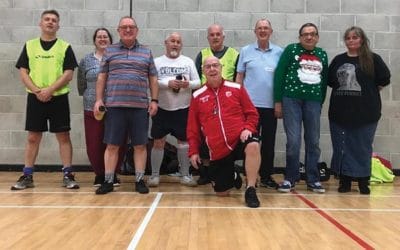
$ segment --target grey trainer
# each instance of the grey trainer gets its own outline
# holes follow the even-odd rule
[[[33,188],[34,186],[33,178],[32,175],[24,175],[20,176],[17,182],[12,187],[11,185],[11,190],[22,190],[28,188]]]
[[[193,187],[197,186],[197,182],[195,181],[191,175],[185,175],[187,176],[182,176],[180,180],[180,182],[181,184],[186,186]]]
[[[70,174],[63,177],[63,184],[62,186],[68,189],[79,189],[79,184],[75,181],[74,176],[73,174]]]
[[[158,176],[151,176],[147,181],[148,186],[151,187],[156,187],[158,186],[160,181],[160,177]]]

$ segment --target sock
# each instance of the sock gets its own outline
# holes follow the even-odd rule
[[[160,170],[164,155],[164,149],[158,149],[153,147],[151,151],[151,162],[152,172],[152,176],[159,176],[160,174],[159,175]]]
[[[178,144],[177,147],[177,155],[178,161],[180,165],[180,172],[182,176],[187,176],[189,175],[190,161],[188,157],[188,155],[189,145],[186,143],[182,144]]]
[[[73,170],[72,166],[64,166],[62,169],[62,170],[64,174],[64,176],[66,176],[70,175],[73,171]]]
[[[113,183],[114,181],[114,177],[115,173],[113,172],[109,172],[111,173],[105,173],[105,183]]]
[[[144,172],[135,171],[136,181],[137,182],[138,182],[144,178]]]
[[[27,176],[29,175],[33,175],[34,169],[35,168],[31,167],[25,166],[23,169],[23,175]]]

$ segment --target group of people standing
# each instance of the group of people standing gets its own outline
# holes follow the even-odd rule
[[[88,157],[95,173],[96,194],[106,194],[121,184],[115,172],[121,161],[128,141],[134,147],[135,190],[143,194],[160,184],[160,167],[163,159],[166,137],[169,133],[177,139],[177,155],[180,166],[180,184],[191,186],[211,183],[217,195],[226,196],[231,188],[242,188],[242,179],[233,162],[243,158],[246,175],[245,203],[249,207],[259,207],[260,202],[256,194],[256,184],[259,177],[261,187],[274,188],[281,192],[291,192],[300,178],[299,168],[302,131],[304,127],[306,181],[308,190],[319,193],[326,192],[319,180],[318,162],[320,157],[320,117],[328,86],[332,88],[329,106],[329,118],[333,152],[331,168],[340,178],[338,192],[351,192],[351,182],[356,179],[361,194],[369,194],[368,182],[371,171],[372,144],[381,112],[380,90],[390,83],[390,72],[380,56],[371,51],[368,38],[360,27],[350,27],[344,34],[344,42],[348,51],[335,57],[329,65],[327,53],[317,46],[319,35],[317,26],[312,23],[303,24],[299,30],[299,42],[288,45],[283,49],[269,40],[274,30],[269,19],[259,19],[253,28],[257,41],[245,46],[239,51],[224,45],[225,32],[221,25],[211,24],[207,30],[207,38],[210,46],[200,51],[195,61],[181,54],[183,43],[181,35],[177,32],[169,33],[164,42],[165,54],[154,59],[151,50],[137,41],[139,29],[134,18],[126,16],[120,19],[118,27],[119,41],[113,44],[110,32],[104,28],[97,29],[93,36],[95,51],[85,56],[80,62],[78,72],[78,91],[84,98],[84,121]],[[16,66],[28,91],[26,125],[28,133],[23,174],[11,189],[18,190],[34,187],[32,175],[43,131],[56,133],[63,165],[63,185],[67,188],[79,188],[72,170],[72,148],[69,136],[70,125],[68,95],[74,68],[78,65],[70,45],[55,36],[59,26],[59,14],[54,9],[42,12],[40,24],[42,36],[26,43]],[[274,157],[277,122],[282,117],[286,138],[286,168],[283,182],[277,184],[273,178]],[[152,174],[145,183],[144,177],[147,155],[149,116],[152,120],[151,135],[154,140],[151,156]],[[200,177],[196,182],[189,172],[190,165],[200,170]],[[103,121],[96,120],[103,113],[103,106],[107,109]]]

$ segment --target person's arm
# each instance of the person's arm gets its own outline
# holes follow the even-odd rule
[[[327,89],[328,75],[328,57],[325,51],[324,55],[326,56],[322,59],[322,64],[323,68],[321,74],[321,89],[322,99],[321,104],[323,104],[325,100],[326,96]]]
[[[243,84],[244,79],[245,75],[245,73],[243,72],[237,72],[236,77],[236,82],[240,84]]]
[[[54,92],[60,89],[65,86],[72,80],[73,76],[73,70],[64,70],[63,74],[53,83],[49,86],[45,88],[42,88],[38,95],[39,100],[44,101],[49,101],[52,97]]]
[[[63,66],[63,73],[55,82],[51,83],[48,87],[41,89],[41,91],[38,96],[42,99],[47,101],[51,99],[55,91],[56,91],[62,88],[67,85],[71,81],[73,77],[73,73],[74,69],[78,66],[74,53],[71,46],[68,46],[65,52]]]
[[[189,84],[189,88],[193,90],[199,88],[201,85],[200,77],[199,76],[196,68],[194,63],[191,63],[190,68],[190,75]]]
[[[30,70],[29,69],[29,60],[27,54],[26,45],[24,45],[23,50],[22,50],[20,55],[16,64],[16,66],[19,70],[20,77],[22,82],[29,91],[30,91],[37,96],[36,97],[40,100],[37,95],[40,93],[41,89],[35,85],[29,75]]]
[[[375,83],[378,87],[379,90],[381,90],[386,86],[390,84],[390,82],[391,74],[389,69],[386,64],[381,57],[377,54],[373,54],[374,64],[375,79]]]
[[[257,132],[257,127],[259,119],[259,115],[248,94],[245,88],[242,85],[240,93],[240,101],[243,113],[244,113],[245,119],[246,121],[244,126],[240,135],[240,139],[243,143],[244,142],[253,134]]]
[[[100,111],[99,108],[102,106],[104,106],[104,101],[103,103],[105,89],[106,85],[107,77],[108,79],[108,74],[106,73],[99,73],[97,78],[96,87],[96,100],[95,104],[93,108],[94,116],[99,115]]]
[[[291,48],[286,48],[282,54],[280,58],[274,74],[274,102],[281,102],[282,100],[283,90],[282,92],[285,79],[286,72],[289,66],[289,59],[288,59],[291,53],[290,52]]]
[[[246,119],[245,128],[246,129],[250,130],[253,134],[257,132],[257,127],[259,120],[259,115],[248,94],[245,88],[242,85],[240,94],[241,96],[240,101],[245,118]]]
[[[187,139],[189,146],[188,156],[190,157],[191,163],[193,167],[198,168],[198,164],[200,163],[199,150],[201,143],[201,134],[200,123],[198,117],[197,107],[196,103],[195,98],[192,97],[191,102],[189,107],[189,111],[187,125]]]
[[[331,87],[332,89],[335,86],[337,81],[336,72],[337,56],[331,61],[331,62],[328,67],[328,73],[327,86]]]
[[[41,91],[41,89],[36,86],[33,82],[29,75],[29,70],[25,68],[21,67],[20,66],[19,71],[21,80],[27,89],[28,89],[37,96]]]
[[[157,112],[158,110],[158,98],[159,88],[157,80],[157,75],[150,75],[149,78],[149,83],[151,100],[149,106],[149,114],[150,116],[154,116]]]
[[[247,46],[242,48],[238,57],[236,67],[236,77],[235,81],[238,83],[243,85],[244,81],[246,68],[246,64],[244,62],[244,58],[246,54],[246,50]]]
[[[175,79],[174,79],[167,77],[166,78],[160,79],[158,77],[157,81],[159,85],[160,90],[161,89],[174,88],[174,85]]]
[[[83,58],[80,62],[79,64],[77,76],[77,85],[78,93],[81,97],[82,96],[87,87],[86,73],[85,67],[86,69],[85,62],[85,58]]]
[[[236,58],[234,66],[234,70],[233,81],[236,82],[237,80],[237,72],[239,57],[239,53],[238,56]]]
[[[195,62],[195,64],[197,71],[198,74],[200,79],[201,79],[202,73],[202,55],[200,51],[196,57]]]
[[[287,48],[290,46],[288,46],[283,52],[280,58],[277,66],[275,70],[274,77],[274,114],[276,118],[282,118],[283,114],[282,113],[282,99],[283,91],[282,91],[286,73],[286,71],[289,65],[289,60],[288,60],[291,48]]]

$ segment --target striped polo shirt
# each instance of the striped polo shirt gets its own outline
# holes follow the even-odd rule
[[[154,63],[152,54],[149,48],[141,44],[136,39],[135,44],[132,48],[128,48],[120,42],[107,47],[101,63],[100,73],[108,73],[106,85],[105,100],[105,105],[109,107],[148,108],[148,96],[149,82],[148,80],[149,76],[157,76],[157,71]]]

